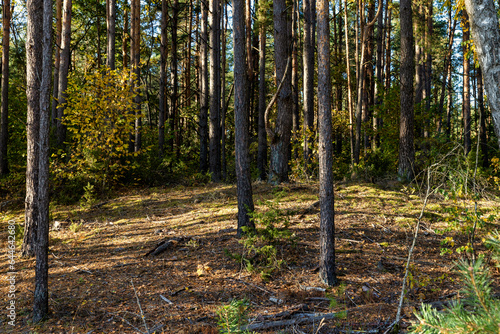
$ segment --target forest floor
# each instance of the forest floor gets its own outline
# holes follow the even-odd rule
[[[318,183],[290,184],[274,187],[261,183],[254,183],[254,196],[257,212],[280,209],[282,214],[277,218],[290,221],[289,229],[296,235],[295,242],[276,245],[277,257],[285,261],[267,280],[257,271],[250,271],[228,254],[242,254],[244,246],[236,238],[236,190],[234,185],[175,186],[166,188],[144,188],[120,191],[112,198],[86,209],[77,204],[69,206],[51,204],[51,222],[57,228],[50,232],[49,270],[50,318],[39,325],[31,324],[35,259],[16,259],[16,319],[14,328],[7,324],[6,309],[9,299],[1,297],[0,332],[27,333],[154,333],[217,333],[217,310],[235,300],[247,300],[249,306],[247,318],[253,323],[290,320],[298,312],[339,313],[334,319],[256,330],[261,333],[382,333],[395,320],[408,253],[423,200],[414,190],[395,181],[386,180],[378,183],[339,183],[335,187],[336,258],[340,286],[328,289],[318,278],[319,236]],[[460,295],[461,283],[454,271],[455,261],[464,256],[454,250],[467,244],[467,235],[457,230],[442,232],[460,216],[462,227],[468,224],[465,213],[474,209],[474,204],[465,200],[453,201],[434,194],[429,201],[423,220],[410,267],[409,284],[404,304],[401,332],[405,332],[415,318],[413,312],[424,302],[441,307]],[[9,272],[6,251],[9,220],[24,222],[22,199],[3,209],[0,234],[1,246],[0,267],[2,273]],[[497,196],[478,202],[484,218],[493,214],[494,221],[477,232],[475,243],[478,252],[485,252],[480,239],[490,230],[498,227],[500,212]],[[144,256],[162,241],[172,241],[162,254]],[[7,297],[8,283],[3,278],[0,282],[0,294]],[[446,237],[452,254],[440,255]],[[496,284],[500,276],[497,270],[494,274]]]

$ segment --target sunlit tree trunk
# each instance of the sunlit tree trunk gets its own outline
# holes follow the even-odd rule
[[[177,144],[179,135],[179,131],[178,92],[178,44],[177,32],[179,24],[178,25],[179,4],[178,0],[174,0],[172,10],[171,33],[171,83],[172,89],[170,97],[171,97],[170,110],[171,111],[169,116],[170,120],[170,129],[173,134],[171,141],[171,149],[176,152],[177,156],[179,152]]]
[[[410,181],[414,179],[414,162],[415,158],[414,141],[414,128],[413,83],[415,66],[414,64],[413,30],[411,0],[400,0],[401,41],[400,89],[400,131],[399,154],[398,175],[401,180]]]
[[[220,44],[220,0],[210,0],[210,22],[211,26],[210,37],[210,45],[211,49],[210,56],[210,73],[209,77],[210,103],[209,143],[209,162],[212,181],[217,182],[221,181],[221,153],[220,130]]]
[[[351,70],[350,59],[349,32],[348,25],[348,14],[347,16],[348,5],[347,0],[344,0],[344,8],[345,6],[344,15],[344,26],[346,54],[346,65],[347,83],[348,101],[349,125],[350,141],[350,145],[351,165],[355,164],[354,163],[354,159],[355,139],[353,122],[354,120],[353,108],[352,95]]]
[[[208,154],[209,150],[208,145],[208,119],[209,99],[209,95],[208,91],[209,87],[208,72],[208,5],[206,1],[202,0],[201,3],[201,20],[200,24],[201,28],[199,55],[200,53],[199,78],[200,110],[199,117],[200,154],[200,172],[205,173],[209,171],[208,162]]]
[[[259,110],[258,127],[258,150],[257,163],[259,171],[259,177],[261,181],[266,179],[267,149],[267,135],[265,127],[266,92],[266,79],[265,75],[266,65],[266,32],[265,17],[266,13],[262,6],[259,9],[259,83],[259,101],[258,106]]]
[[[66,98],[66,91],[68,83],[68,77],[70,62],[70,54],[71,28],[72,6],[72,0],[64,0],[63,7],[63,21],[61,47],[61,61],[59,67],[58,99],[57,126],[57,136],[59,145],[63,145],[66,138],[66,127],[63,123],[64,113]]]
[[[479,135],[482,157],[482,166],[486,169],[489,165],[489,152],[487,140],[487,133],[486,120],[487,116],[486,111],[484,105],[484,98],[483,79],[481,67],[477,68],[477,77],[478,99],[478,104],[480,116]]]
[[[10,39],[10,27],[11,15],[10,0],[3,0],[2,14],[3,12],[2,21],[3,34],[2,49],[2,64],[1,95],[2,99],[1,106],[0,151],[0,175],[5,175],[9,172],[7,155],[8,151],[8,141],[9,137],[8,132],[8,113],[9,103],[8,99],[9,85],[9,61]]]
[[[106,0],[106,12],[107,34],[107,53],[106,66],[113,70],[115,69],[115,56],[116,52],[115,41],[115,31],[116,9],[116,0]]]
[[[140,79],[140,0],[131,0],[131,65],[132,71],[135,75],[133,85],[133,89],[136,90],[136,96],[134,99],[134,104],[133,108],[136,115],[134,141],[133,151],[138,152],[141,148],[142,144],[141,129],[142,125],[141,108],[141,98],[139,93]]]
[[[235,98],[234,102],[235,124],[235,162],[237,181],[238,213],[238,218],[237,235],[242,236],[242,227],[254,228],[253,223],[249,217],[249,213],[253,211],[254,207],[252,195],[252,191],[250,169],[249,146],[249,116],[246,95],[246,77],[247,75],[245,63],[245,21],[244,0],[233,0],[233,21],[234,55],[234,72]]]
[[[305,168],[306,172],[310,172],[310,167],[312,155],[312,148],[314,140],[314,60],[315,40],[316,0],[304,0],[303,3],[304,21],[303,30],[303,82],[304,128],[304,154]]]
[[[125,3],[123,13],[123,20],[122,51],[122,64],[124,69],[128,67],[128,44],[130,36],[128,35],[129,29],[128,9]]]
[[[462,110],[463,114],[463,131],[464,149],[466,156],[470,152],[472,143],[471,142],[471,111],[470,88],[470,62],[468,58],[469,47],[468,46],[468,42],[470,38],[469,23],[468,16],[464,12],[463,23],[464,27],[463,34],[463,40],[462,44],[463,54],[463,106]]]
[[[334,209],[333,168],[332,120],[331,99],[330,65],[329,20],[329,9],[328,0],[317,0],[318,26],[318,100],[319,156],[319,180],[320,188],[319,192],[320,204],[320,264],[319,275],[321,280],[326,284],[330,286],[337,284],[337,280],[335,266],[335,240]]]
[[[500,34],[495,6],[492,0],[465,0],[466,7],[470,22],[470,27],[476,50],[482,71],[485,91],[488,97],[488,102],[491,111],[498,142],[500,146],[500,87],[498,83],[500,75]]]

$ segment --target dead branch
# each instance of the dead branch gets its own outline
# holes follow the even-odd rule
[[[245,331],[246,330],[250,331],[257,330],[261,330],[278,327],[295,325],[314,322],[320,321],[324,319],[332,319],[340,315],[346,314],[343,312],[337,312],[333,313],[328,313],[324,314],[320,313],[300,313],[292,315],[292,319],[286,320],[282,320],[266,322],[262,322],[250,324],[242,327],[240,329]]]
[[[183,238],[175,238],[173,239],[160,241],[154,248],[144,255],[144,257],[146,257],[150,255],[155,256],[160,254],[167,250],[169,247],[179,242]]]

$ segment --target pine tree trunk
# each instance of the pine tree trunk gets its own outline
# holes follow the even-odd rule
[[[211,24],[210,41],[211,50],[210,55],[210,74],[209,78],[210,84],[210,112],[209,135],[209,158],[210,170],[213,182],[219,182],[221,179],[221,157],[220,134],[220,20],[219,16],[220,12],[220,0],[210,0],[210,22]]]
[[[469,47],[468,46],[468,42],[470,38],[469,23],[468,17],[464,11],[463,23],[464,25],[462,49],[463,48],[463,115],[463,133],[464,147],[465,155],[468,155],[471,149],[471,110],[470,87],[470,62],[468,58]]]
[[[258,121],[258,148],[257,163],[259,171],[259,176],[260,180],[266,180],[267,151],[267,135],[265,127],[266,92],[266,80],[265,76],[266,68],[266,31],[265,18],[266,14],[263,8],[259,8],[259,19],[260,23],[259,32],[259,102],[258,106],[259,110]]]
[[[208,69],[208,8],[206,0],[201,0],[201,26],[200,47],[199,51],[200,55],[199,61],[200,61],[199,69],[200,75],[199,81],[200,103],[199,123],[200,145],[200,172],[205,173],[209,171],[208,160],[208,154],[209,150],[208,145],[208,119],[209,99],[208,88],[209,90]]]
[[[128,35],[129,27],[128,10],[126,6],[127,5],[124,5],[123,18],[123,26],[122,47],[122,61],[123,69],[126,69],[128,66],[128,43],[130,36]]]
[[[35,246],[36,259],[35,274],[35,283],[33,317],[33,322],[36,323],[44,319],[48,314],[49,305],[48,280],[48,271],[49,265],[48,260],[49,238],[49,141],[50,119],[50,98],[49,93],[51,81],[52,67],[52,49],[51,45],[52,31],[52,0],[43,0],[43,34],[42,63],[42,73],[40,91],[40,101],[39,138],[38,142],[39,146],[39,181],[38,186],[39,214],[37,222],[38,225]]]
[[[115,56],[116,52],[115,43],[115,30],[116,8],[116,0],[106,0],[106,13],[107,21],[106,19],[107,27],[107,55],[106,66],[112,70],[116,69],[115,68]]]
[[[171,142],[171,147],[172,151],[178,152],[177,142],[179,134],[178,121],[179,116],[178,107],[178,46],[177,29],[178,31],[178,22],[179,4],[178,0],[174,0],[172,10],[171,43],[171,50],[172,54],[171,61],[171,83],[172,87],[170,109],[171,109],[170,118],[170,128],[173,134]]]
[[[22,257],[31,257],[35,255],[35,245],[37,238],[37,233],[39,214],[39,148],[40,112],[40,79],[42,75],[43,1],[44,0],[27,0],[27,24],[26,47],[26,65],[27,85],[26,89],[27,99],[27,156],[26,179],[25,220],[24,235],[22,247]]]
[[[478,99],[478,104],[480,116],[479,137],[482,156],[482,165],[485,169],[489,166],[489,152],[488,147],[487,136],[486,117],[487,119],[486,111],[484,105],[484,100],[483,77],[481,67],[478,67],[477,72],[477,77]]]
[[[310,173],[310,167],[312,156],[312,148],[314,141],[314,61],[315,39],[316,0],[303,0],[304,23],[303,52],[303,90],[304,128],[304,155],[305,169],[306,173]]]
[[[162,0],[161,3],[162,7],[161,16],[161,34],[160,57],[160,76],[159,99],[159,120],[158,127],[159,149],[159,155],[161,158],[164,156],[165,134],[165,119],[167,106],[166,99],[166,71],[165,67],[166,67],[167,56],[166,52],[167,34],[167,0]]]
[[[52,104],[51,119],[51,123],[53,127],[57,127],[57,110],[58,102],[57,104],[58,90],[59,74],[60,62],[62,30],[62,0],[56,0],[56,28],[55,57],[53,75],[53,86],[52,97],[53,95]]]
[[[412,13],[411,0],[400,0],[401,41],[400,89],[400,112],[400,132],[398,176],[402,181],[411,181],[414,177],[414,161],[415,157],[414,140],[413,82],[415,66],[414,65],[414,57]]]
[[[2,10],[3,15],[2,19],[3,35],[3,39],[2,46],[3,50],[2,55],[2,68],[1,95],[2,99],[1,106],[0,153],[0,175],[5,175],[9,173],[7,154],[8,152],[8,142],[9,138],[8,129],[8,109],[9,103],[8,99],[9,85],[9,67],[10,33],[11,10],[10,5],[10,0],[4,0]]]
[[[131,63],[132,71],[135,75],[133,85],[133,89],[136,90],[136,96],[134,99],[134,111],[136,115],[133,151],[136,152],[140,151],[142,144],[141,129],[142,125],[141,108],[141,99],[139,90],[140,82],[140,0],[131,0]]]
[[[288,162],[292,123],[292,103],[291,80],[291,71],[289,70],[291,59],[291,51],[289,44],[291,34],[290,17],[285,0],[273,0],[275,52],[276,75],[277,85],[283,80],[282,86],[277,98],[277,114],[274,135],[270,140],[271,144],[270,163],[268,178],[269,183],[273,184],[277,184],[288,181]]]
[[[62,123],[64,116],[64,112],[66,100],[66,91],[68,83],[68,77],[70,62],[70,54],[71,52],[70,48],[71,34],[72,0],[64,0],[63,7],[63,12],[61,50],[61,59],[59,67],[58,99],[57,124],[57,138],[58,145],[62,146],[66,138],[66,126]]]
[[[346,54],[346,65],[347,83],[348,103],[349,123],[350,145],[351,165],[354,166],[354,161],[355,139],[353,121],[354,121],[352,95],[351,71],[350,60],[349,32],[348,25],[348,18],[347,14],[348,6],[347,0],[344,0],[344,8],[345,6],[344,15],[344,26]]]
[[[499,145],[500,145],[500,90],[498,85],[500,74],[500,34],[495,6],[492,0],[465,0],[465,4],[469,17],[472,36],[475,44],[478,57],[482,70],[484,85],[488,99],[489,104]]]
[[[243,232],[242,227],[254,228],[253,222],[250,219],[248,214],[253,211],[254,207],[252,195],[252,190],[250,170],[249,145],[249,115],[247,106],[246,91],[246,77],[247,75],[245,63],[245,23],[244,0],[233,0],[233,22],[234,44],[234,80],[235,98],[234,102],[235,124],[235,159],[237,182],[238,212],[238,218],[237,235],[241,236]]]
[[[334,213],[333,164],[332,123],[330,71],[329,14],[329,9],[328,0],[317,0],[318,26],[318,97],[319,157],[319,178],[320,188],[319,192],[320,204],[320,264],[319,274],[321,281],[330,286],[337,284],[337,280],[335,266],[335,236]]]

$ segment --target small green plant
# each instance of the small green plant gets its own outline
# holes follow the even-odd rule
[[[84,224],[80,223],[72,222],[69,226],[69,230],[73,232],[74,233],[75,233],[79,232],[83,225]]]
[[[479,256],[475,262],[466,260],[463,260],[458,263],[458,271],[464,284],[463,294],[466,298],[453,303],[451,307],[443,312],[440,312],[428,305],[422,303],[422,309],[415,314],[418,320],[412,325],[411,333],[437,334],[442,333],[498,333],[500,318],[500,300],[493,297],[491,289],[492,279],[483,256]],[[500,236],[497,231],[492,237],[485,241],[485,244],[493,250],[493,256],[496,260],[500,258]]]
[[[82,208],[90,208],[96,203],[97,199],[96,200],[94,185],[89,182],[88,182],[86,186],[83,187],[84,191],[80,204]]]
[[[278,207],[276,203],[272,201],[261,203],[267,206],[268,210],[261,212],[253,212],[249,214],[256,227],[254,230],[243,226],[244,237],[239,241],[243,246],[243,254],[230,254],[229,256],[241,263],[250,272],[259,271],[262,279],[267,280],[277,270],[281,268],[286,261],[278,257],[278,250],[288,244],[294,245],[296,236],[288,229],[290,222],[286,213]],[[277,196],[284,196],[279,191]]]
[[[217,322],[221,333],[233,334],[240,333],[248,334],[251,332],[240,329],[242,326],[246,325],[248,321],[247,319],[249,308],[249,302],[246,298],[241,300],[233,300],[227,305],[223,305],[218,308],[216,312],[218,318]]]

